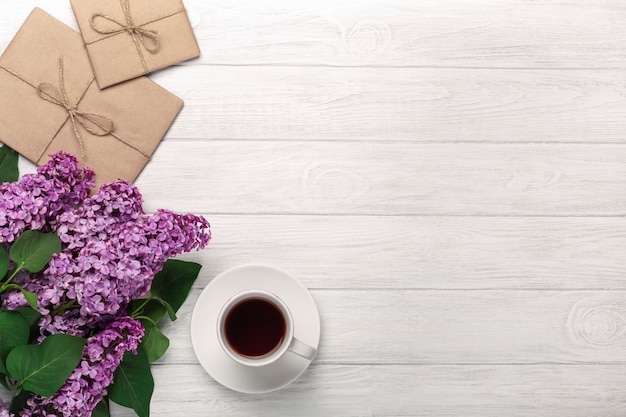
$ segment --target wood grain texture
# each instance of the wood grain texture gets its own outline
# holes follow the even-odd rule
[[[319,289],[490,289],[497,288],[520,289],[571,289],[626,290],[626,260],[622,254],[626,244],[626,218],[567,218],[484,217],[328,216],[205,215],[212,224],[213,240],[207,250],[183,255],[184,259],[195,261],[205,265],[196,284],[201,289],[224,270],[246,263],[267,263],[280,266],[295,275],[308,287]]]
[[[604,142],[624,143],[626,126],[623,115],[626,111],[625,86],[620,70],[504,70],[483,65],[476,69],[436,68],[377,68],[370,66],[334,68],[280,66],[258,67],[253,60],[242,66],[203,66],[196,60],[181,68],[172,68],[152,74],[152,78],[185,100],[187,105],[169,133],[167,138],[309,140],[459,141],[528,142]],[[541,21],[563,27],[569,22],[572,32],[560,36],[569,36],[571,53],[587,57],[579,62],[584,67],[597,65],[602,59],[591,59],[589,48],[601,46],[576,21],[583,18],[603,36],[609,36],[603,31],[625,31],[622,26],[612,23],[626,8],[611,3],[600,5],[513,2],[503,5],[485,2],[441,6],[440,2],[431,2],[422,6],[390,0],[388,5],[346,5],[345,16],[358,16],[360,7],[367,13],[383,13],[412,22],[427,18],[428,12],[421,10],[411,13],[411,8],[432,8],[447,16],[452,8],[463,17],[482,16],[495,20],[510,15],[504,9],[515,9],[515,19],[533,10]],[[212,3],[198,2],[190,6],[198,20],[196,29],[202,46],[224,41],[226,34],[255,42],[263,38],[258,36],[242,37],[245,33],[218,28],[235,20],[249,20],[250,31],[263,33],[274,21],[263,23],[263,19],[282,19],[287,15],[312,7],[337,18],[341,8],[306,4],[272,5],[266,1],[253,4],[260,9],[241,13],[241,9],[232,5],[222,10],[233,15],[226,19],[214,17],[207,23],[204,19],[215,14]],[[0,30],[0,49],[6,46],[33,5],[43,7],[76,29],[69,3],[29,0],[18,4],[1,16],[10,16]],[[532,33],[518,33],[520,43],[539,36],[532,16],[527,16],[528,25],[515,26]],[[558,16],[566,21],[559,24],[540,15],[556,8],[564,9]],[[375,34],[375,24],[366,20],[363,27],[355,30],[356,36]],[[438,41],[443,45],[459,45],[451,40],[468,39],[462,29],[456,38],[444,36]],[[299,53],[308,50],[306,41],[292,43],[291,48]],[[201,37],[204,25],[219,32]],[[479,51],[463,46],[463,54],[471,57]],[[600,47],[603,54],[621,49],[605,45]],[[290,54],[270,47],[276,57],[284,57]],[[538,39],[539,50],[546,51],[545,40]],[[259,57],[260,45],[249,47]],[[603,15],[604,19],[593,21],[588,16]],[[227,42],[229,52],[235,50],[233,42]],[[619,32],[614,34],[616,42],[622,42]],[[506,19],[500,24],[510,32]],[[484,56],[478,55],[469,59],[485,60]],[[285,33],[281,32],[274,35],[284,40]],[[510,38],[499,36],[500,41],[510,42]],[[552,36],[561,32],[552,26]],[[328,31],[320,34],[328,42]],[[491,34],[485,34],[485,39],[495,40]],[[293,29],[302,36],[307,36],[304,31]],[[399,50],[400,55],[407,56],[407,51]],[[297,21],[308,20],[292,16]]]
[[[203,50],[202,63],[236,65],[251,64],[358,66],[433,66],[456,67],[548,67],[552,68],[575,67],[593,68],[602,67],[624,67],[626,60],[621,52],[626,46],[626,31],[620,23],[626,19],[626,5],[618,0],[595,2],[581,1],[451,1],[374,0],[338,2],[330,0],[311,2],[304,0],[257,1],[236,0],[223,4],[198,0],[186,0]]]
[[[626,199],[623,192],[626,188],[626,145],[540,145],[357,143],[335,142],[211,141],[176,141],[162,143],[137,183],[146,197],[148,211],[167,206],[180,211],[237,214],[273,213],[281,214],[471,215],[587,215],[620,216],[626,214]]]
[[[492,290],[472,291],[452,290],[448,291],[376,290],[313,290],[312,294],[320,310],[322,334],[318,355],[314,363],[335,364],[526,364],[553,363],[626,363],[626,308],[623,304],[624,292],[562,291],[512,291]],[[198,363],[190,347],[190,323],[192,307],[201,290],[195,290],[179,313],[177,322],[164,326],[164,332],[171,340],[170,348],[163,360],[167,363]]]
[[[187,104],[138,181],[148,213],[161,207],[205,214],[212,223],[214,240],[208,250],[183,256],[205,266],[177,322],[162,327],[171,340],[171,350],[152,368],[157,380],[151,416],[241,416],[622,417],[626,414],[626,317],[625,296],[626,198],[626,85],[623,70],[626,66],[626,4],[620,0],[477,0],[367,0],[351,2],[295,0],[185,0],[203,54],[200,58],[151,74],[151,78],[185,100]],[[189,323],[193,305],[203,287],[220,272],[243,263],[269,263],[284,268],[311,288],[322,318],[320,354],[301,378],[284,390],[266,395],[243,395],[222,387],[201,369],[191,347]],[[76,29],[69,2],[60,0],[0,2],[0,51],[6,46],[32,8],[38,5]],[[130,416],[134,413],[115,407],[113,417]],[[33,172],[35,166],[21,159],[22,172]]]
[[[290,0],[230,1],[226,3],[185,0],[203,55],[193,63],[213,65],[252,65],[405,66],[520,68],[595,68],[602,67],[625,68],[626,59],[621,52],[626,46],[626,30],[622,23],[626,18],[626,8],[620,0],[609,0],[600,2],[545,0],[502,1],[422,0],[372,0],[353,2]],[[7,34],[15,32],[29,11],[35,6],[51,9],[58,18],[75,27],[69,3],[58,0],[22,0],[0,5],[0,25]],[[8,42],[0,37],[0,49]]]
[[[222,387],[195,365],[167,365],[153,367],[156,379],[156,390],[152,405],[152,417],[179,415],[184,403],[185,416],[230,416],[287,417],[296,416],[317,417],[321,415],[366,417],[387,415],[392,416],[517,417],[587,417],[591,416],[620,417],[626,413],[626,402],[622,393],[626,378],[623,367],[600,365],[461,366],[453,365],[439,366],[374,366],[312,365],[298,381],[281,391],[264,395],[250,395],[233,393]],[[133,413],[115,406],[113,415],[117,417],[132,417]],[[175,378],[175,384],[168,384],[165,378]]]
[[[451,142],[625,142],[626,87],[622,71],[608,70],[595,71],[587,70],[558,71],[540,70],[469,70],[465,69],[269,67],[214,67],[190,66],[153,74],[152,79],[186,100],[185,107],[168,135],[168,139],[222,139],[317,140]]]

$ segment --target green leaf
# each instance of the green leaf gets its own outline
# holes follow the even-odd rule
[[[158,323],[167,312],[166,308],[164,307],[162,303],[153,299],[149,299],[146,303],[146,299],[138,299],[136,300],[132,300],[128,308],[128,311],[131,311],[134,317],[139,316],[146,316],[153,320],[154,322]]]
[[[13,260],[17,264],[19,269],[25,269],[30,272],[39,272],[46,266],[52,257],[52,255],[61,251],[61,242],[56,233],[43,233],[38,231],[28,230],[22,233],[14,243],[10,250],[10,255]]]
[[[34,310],[31,308],[25,307],[16,308],[14,311],[19,313],[25,318],[28,323],[28,325],[32,327],[34,325],[41,319],[41,313],[39,313],[39,311]]]
[[[4,144],[0,149],[0,183],[7,182],[13,182],[19,179],[18,157],[18,153],[9,147]]]
[[[26,299],[29,305],[33,310],[37,311],[38,307],[38,302],[37,295],[33,292],[28,291],[23,288],[20,288],[20,290]]]
[[[64,383],[80,361],[83,348],[86,343],[85,339],[63,334],[49,335],[40,345],[27,345],[15,347],[8,355],[6,363],[9,373],[20,381],[22,387],[26,390],[47,397],[53,395]]]
[[[174,308],[166,301],[159,297],[153,297],[153,299],[159,302],[165,309],[171,321],[176,321],[177,319]]]
[[[108,402],[107,398],[105,397],[97,404],[92,413],[91,417],[110,417],[110,414]]]
[[[0,247],[0,280],[4,278],[6,275],[8,271],[9,265],[9,259],[8,254],[7,254],[5,249],[1,246]]]
[[[149,362],[153,362],[162,357],[169,347],[169,340],[152,321],[143,319],[142,318],[141,322],[145,330],[144,336],[142,340],[141,345],[145,352]]]
[[[39,312],[28,307],[21,307],[14,310],[12,310],[20,314],[28,323],[31,327],[40,321],[41,315]]]
[[[154,388],[154,381],[150,369],[150,365],[146,355],[142,349],[137,349],[137,355],[134,355],[130,352],[126,352],[120,365],[117,369],[114,375],[114,383],[109,387],[108,391],[109,399],[122,406],[133,408],[139,417],[149,417],[150,402]]]
[[[20,313],[19,314],[29,323],[30,329],[30,333],[29,340],[31,343],[40,336],[40,330],[38,325],[41,315],[38,311],[34,310],[30,307],[21,307],[13,311]]]
[[[17,346],[25,345],[28,343],[30,332],[30,326],[26,319],[19,313],[14,311],[3,311],[0,315],[0,373],[7,374],[8,372],[6,368],[6,360],[10,351]]]
[[[163,269],[154,277],[151,288],[151,295],[167,302],[175,313],[181,307],[188,295],[194,282],[197,278],[202,265],[196,263],[170,259],[164,263]]]

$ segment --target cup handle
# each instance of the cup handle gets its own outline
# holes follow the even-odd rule
[[[311,360],[315,357],[317,353],[317,349],[295,338],[293,338],[288,350],[305,359]]]

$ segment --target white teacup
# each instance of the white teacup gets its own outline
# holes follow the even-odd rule
[[[294,323],[292,315],[286,304],[275,294],[262,290],[248,290],[237,294],[226,302],[219,313],[217,323],[217,335],[220,344],[225,353],[235,361],[243,365],[254,367],[265,366],[275,362],[289,351],[308,360],[312,360],[317,352],[316,348],[312,347],[294,337]]]

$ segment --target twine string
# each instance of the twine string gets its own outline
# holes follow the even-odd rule
[[[135,25],[131,12],[129,0],[119,0],[124,14],[125,22],[121,22],[102,13],[96,13],[91,16],[90,20],[90,24],[93,30],[104,35],[114,35],[126,32],[131,36],[135,45],[146,73],[149,71],[142,51],[142,47],[150,53],[154,54],[158,52],[160,48],[159,36],[157,31],[145,29],[142,25]],[[102,19],[113,24],[112,27],[108,25]]]
[[[100,114],[85,112],[78,109],[80,99],[73,103],[70,100],[65,87],[63,57],[59,58],[59,86],[58,88],[51,84],[47,83],[41,83],[37,88],[39,97],[43,99],[66,109],[68,117],[71,122],[73,130],[79,144],[82,158],[85,156],[83,141],[79,132],[78,125],[82,126],[86,131],[96,136],[104,136],[111,135],[114,130],[114,122],[109,118]]]
[[[62,106],[68,112],[68,116],[42,152],[36,162],[39,162],[67,121],[71,119],[74,133],[78,140],[81,148],[81,156],[85,158],[83,144],[78,130],[77,123],[86,129],[88,132],[98,136],[105,136],[109,135],[137,152],[147,159],[150,160],[150,155],[128,141],[118,135],[114,132],[115,128],[114,123],[110,118],[94,113],[90,113],[81,111],[77,108],[95,79],[94,77],[89,81],[74,105],[70,103],[69,97],[65,88],[63,57],[59,57],[59,88],[55,87],[48,83],[42,83],[37,85],[30,81],[19,73],[7,67],[0,65],[0,69],[33,88],[38,91],[38,96],[43,99],[56,105]]]

